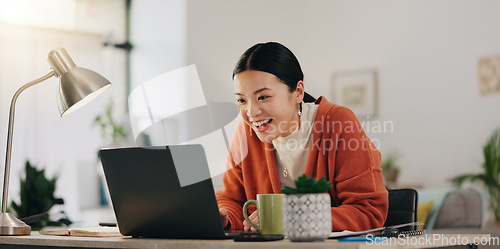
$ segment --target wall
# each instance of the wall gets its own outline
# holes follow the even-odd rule
[[[134,46],[131,57],[132,58],[131,77],[132,91],[142,85],[147,85],[148,89],[160,95],[156,96],[148,95],[148,102],[151,106],[149,110],[161,115],[162,125],[154,125],[143,133],[149,135],[147,140],[138,139],[136,144],[163,145],[167,142],[173,142],[175,136],[181,134],[186,135],[186,131],[194,132],[207,127],[204,123],[198,125],[205,126],[196,128],[197,123],[181,123],[170,116],[205,104],[205,100],[209,101],[209,97],[200,90],[206,90],[204,82],[201,82],[204,89],[198,89],[196,85],[188,86],[187,81],[173,82],[172,77],[178,73],[170,74],[175,70],[191,64],[187,62],[188,38],[188,18],[187,1],[183,0],[166,1],[156,0],[132,1],[131,26],[131,40]],[[225,159],[226,155],[224,141],[216,140],[220,143],[214,143],[213,135],[217,139],[223,135],[217,133],[201,137],[201,140],[189,141],[188,143],[210,144],[205,149],[212,172],[223,172],[225,168]],[[138,107],[131,107],[134,122],[139,126],[141,115],[143,121],[149,124],[149,113]],[[214,183],[216,189],[222,188],[220,176]],[[141,91],[140,100],[144,97]],[[202,69],[196,68],[199,73]],[[153,91],[153,85],[157,86]],[[168,129],[164,127],[168,124]],[[172,127],[176,127],[175,131]]]
[[[371,138],[380,142],[380,149],[384,154],[393,149],[399,150],[403,155],[400,162],[402,169],[400,181],[407,183],[418,183],[428,187],[448,187],[447,179],[459,173],[479,171],[482,159],[481,148],[494,128],[500,126],[500,116],[498,110],[500,95],[480,96],[478,88],[478,58],[500,54],[500,33],[496,32],[500,17],[495,13],[500,7],[499,1],[405,1],[388,0],[378,1],[312,1],[266,0],[246,1],[215,0],[211,1],[188,1],[188,35],[187,64],[196,64],[209,101],[220,100],[233,101],[231,74],[233,66],[243,51],[257,42],[278,41],[286,45],[296,54],[304,70],[306,90],[315,96],[323,95],[333,101],[331,92],[331,77],[338,71],[374,68],[379,72],[379,115],[366,122],[391,122],[394,128],[382,133],[373,130],[368,132]]]
[[[159,75],[186,65],[186,4],[184,0],[173,0],[169,1],[153,0],[143,0],[139,1],[132,1],[131,12],[131,40],[134,46],[131,55],[131,80],[132,90],[143,83]]]

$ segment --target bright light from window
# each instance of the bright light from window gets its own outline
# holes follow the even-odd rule
[[[74,30],[76,26],[77,10],[77,4],[76,0],[14,0],[0,0],[0,21],[2,22],[23,25],[70,30]]]

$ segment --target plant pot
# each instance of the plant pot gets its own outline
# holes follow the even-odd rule
[[[398,173],[399,173],[398,170],[394,169],[386,169],[384,170],[383,170],[382,174],[385,182],[389,182],[394,183],[397,181]]]
[[[285,236],[292,241],[321,241],[329,237],[332,229],[331,204],[330,196],[327,192],[320,194],[299,194],[285,195],[283,205],[284,224]]]

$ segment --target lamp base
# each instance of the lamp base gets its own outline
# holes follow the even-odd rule
[[[9,213],[0,213],[0,235],[30,235],[31,233],[31,227],[27,225]]]

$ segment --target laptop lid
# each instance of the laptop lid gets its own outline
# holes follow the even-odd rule
[[[216,199],[204,151],[202,145],[178,145],[174,146],[166,146],[102,149],[100,153],[101,160],[120,232],[124,235],[138,237],[175,238],[180,239],[222,239],[226,238],[221,222]]]

